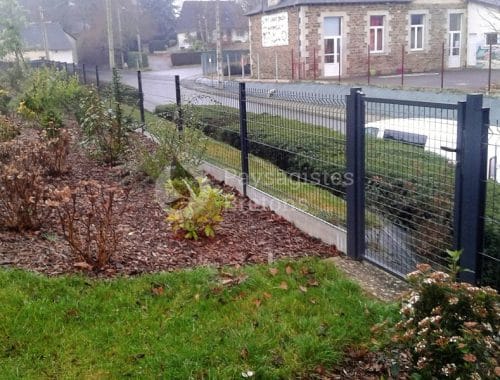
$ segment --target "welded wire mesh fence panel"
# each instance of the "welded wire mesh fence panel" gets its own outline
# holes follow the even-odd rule
[[[345,129],[345,96],[291,93],[276,98],[277,93],[254,89],[247,91],[247,107],[248,143],[250,156],[249,165],[250,185],[272,195],[337,226],[345,226],[346,216],[345,187],[346,183],[345,148],[346,144]]]
[[[483,250],[480,254],[479,258],[481,263],[481,280],[482,284],[492,286],[500,290],[500,124],[497,120],[489,129],[488,144],[487,148],[488,152],[488,167],[487,171],[488,177],[486,188],[485,227]]]
[[[206,160],[213,164],[229,170],[235,174],[240,175],[241,170],[240,129],[239,96],[237,92],[227,91],[223,88],[215,88],[208,94],[201,94],[182,88],[182,118],[185,126],[200,128],[208,138],[206,149]]]
[[[152,72],[142,72],[142,81],[144,97],[144,108],[153,112],[158,107],[162,108],[162,105],[172,105],[176,103],[175,82],[175,76],[171,75],[162,75]]]
[[[425,262],[444,270],[447,264],[446,250],[453,247],[456,156],[457,140],[457,114],[456,105],[437,104],[366,98],[365,106],[366,166],[366,258],[399,275],[404,275],[415,269],[416,264]]]

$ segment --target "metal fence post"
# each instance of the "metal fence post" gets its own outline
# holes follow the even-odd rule
[[[246,198],[247,195],[247,187],[249,180],[249,171],[248,148],[247,123],[246,96],[246,88],[244,82],[239,82],[239,105],[240,127],[240,135],[241,155],[242,171],[243,189],[243,193]]]
[[[364,95],[359,88],[352,88],[347,98],[347,124],[346,136],[347,140],[346,144],[347,172],[345,176],[345,180],[347,184],[346,194],[347,202],[347,254],[352,258],[359,260],[363,259],[365,247],[365,191],[364,187],[365,177],[365,141],[364,120],[365,116]]]
[[[138,70],[137,73],[138,82],[139,100],[139,104],[140,118],[142,126],[141,127],[142,131],[144,131],[145,121],[144,100],[144,96],[142,82],[142,75],[140,70]]]
[[[180,83],[180,79],[179,75],[175,75],[175,90],[176,96],[177,116],[176,123],[178,131],[182,131],[183,129],[183,116],[182,111],[181,96]]]
[[[462,249],[462,254],[460,262],[461,267],[468,270],[460,273],[460,280],[474,284],[480,277],[480,253],[482,249],[484,234],[484,211],[486,196],[487,141],[488,137],[489,109],[482,109],[483,98],[481,94],[467,95],[466,104],[461,108],[465,110],[465,115],[462,115],[463,122],[459,122],[459,127],[463,128],[459,133],[461,144],[458,148],[460,157],[459,188],[455,190],[459,193],[460,220],[458,232],[459,240],[458,248]]]
[[[99,68],[96,64],[95,70],[96,78],[96,86],[99,91],[100,83],[100,77],[99,72]]]

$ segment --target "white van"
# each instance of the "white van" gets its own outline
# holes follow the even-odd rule
[[[454,120],[431,118],[394,118],[365,123],[365,130],[367,135],[383,139],[396,141],[421,147],[425,150],[442,156],[453,162],[456,162],[456,155],[455,151],[457,143],[457,122]],[[488,178],[500,182],[500,127],[496,126],[490,126],[489,130],[488,153],[488,168],[487,172]]]

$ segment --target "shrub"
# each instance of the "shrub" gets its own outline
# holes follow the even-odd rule
[[[157,179],[166,167],[170,165],[173,169],[181,167],[197,167],[201,164],[206,148],[206,139],[201,131],[189,127],[191,124],[187,124],[183,131],[179,132],[175,127],[162,121],[158,122],[149,126],[148,131],[152,136],[156,143],[156,147],[152,152],[143,148],[140,153],[140,160],[139,169],[153,179]],[[185,175],[177,175],[174,171],[170,173],[171,178],[180,177],[185,177]]]
[[[46,131],[44,131],[42,136],[43,146],[43,150],[41,153],[41,161],[46,174],[53,176],[61,174],[66,171],[66,167],[67,157],[69,153],[71,137],[68,131],[63,128],[56,136],[52,136]]]
[[[173,208],[168,211],[167,221],[171,224],[174,232],[182,231],[186,239],[197,239],[202,235],[209,237],[215,237],[215,227],[223,220],[222,213],[225,209],[229,208],[234,197],[230,194],[224,194],[221,189],[217,189],[209,185],[207,179],[198,179],[199,188],[196,192],[187,180],[183,180],[185,185],[189,192],[189,196],[184,196],[182,191],[178,194],[181,201],[176,203],[179,208]],[[179,184],[169,181],[166,185],[167,192],[174,192],[179,188]]]
[[[499,327],[500,317],[499,300],[497,292],[490,288],[478,288],[466,283],[453,282],[453,276],[440,272],[432,272],[429,265],[423,264],[418,266],[418,270],[407,276],[414,290],[403,299],[401,311],[402,321],[396,325],[397,334],[392,339],[410,352],[415,373],[414,378],[431,379],[431,378],[494,379],[498,378]]]
[[[8,142],[1,145],[0,178],[0,226],[19,231],[34,229],[38,228],[41,222],[45,217],[48,210],[45,206],[45,201],[49,199],[49,189],[45,186],[42,175],[43,173],[40,163],[40,153],[44,149],[40,144],[24,142],[22,146],[19,142]]]
[[[19,135],[20,129],[18,125],[12,120],[4,116],[0,115],[0,143],[8,141],[13,139],[17,136]]]
[[[80,125],[82,126],[85,137],[84,144],[90,151],[92,155],[105,162],[113,164],[120,158],[125,151],[127,144],[127,129],[121,114],[119,115],[102,100],[95,89],[91,89],[82,100],[80,106],[81,114]]]
[[[11,96],[10,96],[8,91],[4,89],[0,86],[0,114],[7,114],[9,111],[9,105],[11,100]]]
[[[119,92],[121,95],[121,102],[130,106],[135,107],[138,105],[139,97],[138,90],[132,86],[126,85],[120,82],[118,85],[119,87]],[[116,90],[116,85],[112,83],[106,83],[102,84],[99,90],[100,94],[103,99],[109,99],[114,97],[114,93]]]
[[[126,210],[126,203],[128,194],[114,187],[103,186],[94,181],[84,181],[75,189],[65,188],[54,191],[50,204],[57,212],[65,240],[68,242],[73,253],[83,260],[95,270],[99,270],[108,265],[113,255],[118,251],[122,238],[119,222],[120,218]]]
[[[54,138],[58,136],[60,130],[63,126],[62,116],[59,112],[52,109],[50,109],[43,112],[40,118],[40,123],[49,138]]]
[[[69,76],[62,71],[48,68],[44,68],[31,71],[25,80],[25,84],[18,101],[19,106],[18,112],[29,119],[34,119],[43,126],[54,127],[62,124],[60,115],[66,112],[73,112],[75,109],[82,92],[82,88],[79,84],[77,78],[73,76]]]

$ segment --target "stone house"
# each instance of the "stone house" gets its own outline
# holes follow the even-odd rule
[[[176,26],[178,43],[180,49],[191,49],[196,41],[208,48],[216,43],[216,32],[215,28],[216,24],[216,1],[184,1],[181,10]],[[231,1],[220,1],[220,16],[222,40],[225,45],[248,42],[248,34],[247,21],[239,4]]]
[[[467,12],[467,31],[468,35],[467,42],[467,65],[486,68],[489,64],[489,45],[492,44],[492,68],[500,68],[500,0],[469,0]]]
[[[368,69],[373,74],[392,74],[400,72],[404,64],[404,72],[422,72],[440,69],[443,57],[445,68],[458,68],[466,65],[467,4],[465,0],[386,0],[382,1],[366,0],[263,0],[259,7],[248,13],[250,34],[250,52],[254,77],[258,70],[261,78],[299,79],[328,78],[367,75]]]

